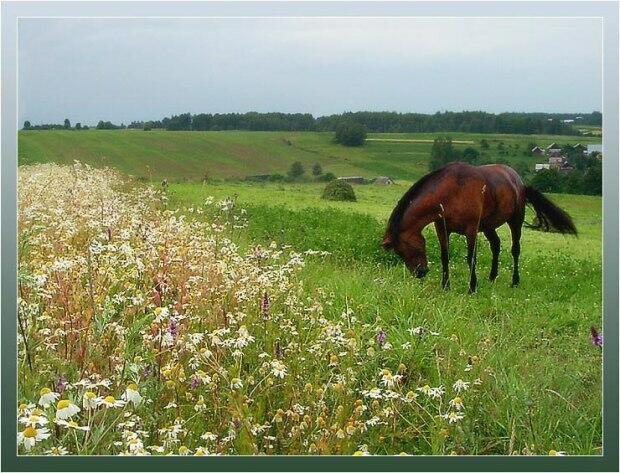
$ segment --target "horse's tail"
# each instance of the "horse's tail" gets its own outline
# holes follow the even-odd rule
[[[531,227],[546,231],[554,230],[564,234],[566,233],[570,234],[577,235],[577,230],[570,216],[563,210],[556,205],[535,188],[530,186],[526,186],[525,191],[526,201],[533,206],[536,213],[537,224]]]

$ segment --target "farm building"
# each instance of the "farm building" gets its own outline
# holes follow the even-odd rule
[[[574,149],[579,151],[584,152],[587,148],[586,146],[580,143],[578,143],[573,146]]]
[[[341,180],[347,182],[351,184],[365,184],[366,182],[365,178],[360,176],[349,176],[345,177],[339,177],[336,179]]]
[[[563,156],[550,156],[549,159],[548,163],[550,168],[553,169],[561,169],[566,163],[566,158]]]
[[[385,176],[379,176],[374,180],[374,184],[383,185],[390,185],[394,184],[394,180],[389,177]]]
[[[537,172],[544,169],[550,169],[550,165],[547,163],[538,163],[536,164],[535,165],[535,171],[537,171]]]
[[[536,146],[530,150],[533,155],[540,156],[544,155],[545,153],[544,149],[543,149],[538,146]]]
[[[561,146],[554,142],[555,143],[551,143],[546,149],[549,151],[554,150],[560,150],[561,148]]]
[[[549,150],[549,156],[552,157],[560,157],[562,156],[561,151],[560,149],[553,149]]]

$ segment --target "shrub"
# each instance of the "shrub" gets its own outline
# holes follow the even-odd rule
[[[295,179],[300,177],[305,173],[305,169],[301,163],[302,162],[296,161],[291,166],[288,172],[289,177],[293,179]]]
[[[334,180],[327,185],[323,191],[322,198],[327,200],[342,201],[351,201],[353,202],[357,200],[352,186],[348,183],[342,180]]]
[[[312,172],[314,176],[319,176],[323,173],[321,165],[319,163],[316,163],[313,165]]]
[[[360,146],[364,144],[367,134],[366,128],[361,124],[353,122],[341,122],[336,126],[335,135],[335,140],[336,142],[346,146]]]
[[[336,177],[333,173],[329,172],[316,177],[316,181],[319,182],[330,182],[335,180],[337,178]]]

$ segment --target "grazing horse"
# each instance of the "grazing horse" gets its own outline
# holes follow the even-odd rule
[[[511,230],[513,264],[512,287],[519,284],[518,262],[520,251],[520,240],[526,204],[531,204],[536,212],[537,228],[547,231],[553,230],[576,235],[577,231],[570,216],[544,196],[541,192],[530,186],[525,186],[516,171],[506,165],[491,165],[477,166],[456,162],[428,174],[416,182],[402,197],[391,214],[382,245],[387,250],[392,249],[404,260],[407,267],[418,279],[424,277],[428,271],[425,243],[422,231],[430,222],[434,224],[441,250],[442,273],[442,288],[449,289],[449,273],[448,246],[450,233],[465,234],[467,241],[467,260],[470,270],[469,293],[475,292],[477,284],[475,269],[476,257],[476,241],[478,232],[483,232],[488,240],[492,251],[491,282],[497,278],[500,240],[495,229],[507,222]]]

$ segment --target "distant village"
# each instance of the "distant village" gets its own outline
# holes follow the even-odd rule
[[[547,162],[543,163],[537,163],[535,166],[535,171],[540,171],[544,169],[551,169],[566,173],[574,170],[574,166],[570,163],[568,158],[563,152],[563,147],[555,142],[544,148],[537,146],[531,149],[531,153],[536,156],[543,156],[547,157]],[[584,156],[595,156],[597,159],[602,160],[603,154],[603,149],[602,144],[591,144],[585,145],[578,143],[571,147],[578,152],[582,152]]]

